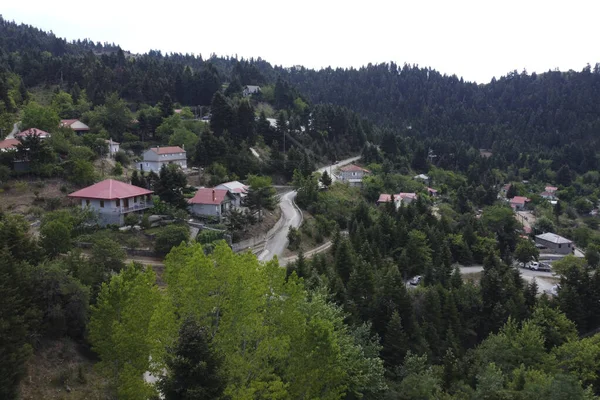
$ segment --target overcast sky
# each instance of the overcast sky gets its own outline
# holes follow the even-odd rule
[[[461,76],[468,80],[483,83],[512,71],[544,72],[555,68],[580,70],[588,63],[592,65],[600,61],[598,18],[600,14],[600,1],[588,0],[555,1],[551,0],[488,0],[370,1],[306,0],[301,1],[273,0],[152,1],[112,0],[89,1],[81,0],[42,0],[10,1],[6,0],[0,9],[4,18],[33,25],[70,40],[79,38],[119,44],[123,49],[138,53],[154,49],[170,52],[195,53],[207,57],[212,53],[242,57],[260,57],[274,64],[286,66],[301,65],[312,68],[333,67],[359,67],[367,64],[393,61],[431,67],[443,73]]]

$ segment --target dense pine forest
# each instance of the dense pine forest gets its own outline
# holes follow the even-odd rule
[[[0,398],[43,398],[60,392],[68,398],[131,399],[179,399],[595,399],[600,397],[600,242],[598,150],[600,129],[600,65],[572,72],[513,73],[480,85],[427,68],[391,63],[348,69],[283,68],[259,59],[160,53],[132,54],[116,45],[85,40],[69,41],[27,25],[0,19],[0,140],[13,130],[40,129],[52,134],[47,140],[32,135],[19,138],[14,150],[0,153]],[[167,216],[171,225],[153,226],[149,213],[128,216],[128,230],[98,226],[93,214],[66,198],[66,194],[108,177],[154,191],[152,213]],[[290,259],[261,262],[250,252],[235,253],[230,245],[263,217],[262,208],[273,213],[277,202],[272,182],[294,188],[305,219],[288,233]],[[203,220],[210,229],[190,238],[188,201],[199,188],[238,179],[248,184],[247,212],[232,210],[223,221]],[[520,268],[545,256],[534,244],[535,234],[554,232],[572,240],[578,251],[552,263],[552,273],[527,275]],[[187,176],[175,167],[145,174],[132,168],[151,146],[182,146],[195,173]],[[315,172],[315,167],[357,154],[367,174],[356,188]],[[129,259],[125,249],[147,246],[161,256],[159,269]],[[78,135],[59,121],[77,118],[89,126],[89,132]],[[106,167],[106,143],[119,141],[121,148]],[[511,208],[513,199],[526,198],[523,209]],[[247,85],[260,86],[260,93],[243,94]],[[395,195],[410,195],[414,201],[395,202]],[[15,167],[27,161],[27,172]],[[377,200],[392,193],[391,202]],[[14,201],[28,197],[26,205]]]

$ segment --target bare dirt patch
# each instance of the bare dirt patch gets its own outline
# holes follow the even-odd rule
[[[256,237],[261,237],[267,234],[271,228],[273,228],[281,216],[281,210],[278,205],[273,211],[265,210],[264,213],[263,220],[252,225],[248,225],[247,229],[241,233],[237,242],[241,242],[241,241]]]
[[[26,215],[30,213],[31,207],[36,206],[44,208],[49,202],[56,202],[56,206],[60,207],[68,204],[67,194],[74,190],[71,185],[60,179],[54,179],[52,180],[12,180],[5,184],[0,191],[0,205],[4,210],[19,214]]]

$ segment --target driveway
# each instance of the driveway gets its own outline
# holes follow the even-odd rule
[[[14,139],[15,137],[14,135],[18,133],[19,131],[18,126],[19,122],[18,122],[13,125],[13,129],[8,135],[5,139]]]
[[[273,231],[268,233],[265,245],[264,250],[258,254],[259,261],[267,261],[276,256],[280,259],[288,244],[287,235],[290,227],[298,228],[302,222],[302,214],[300,209],[295,205],[294,200],[296,196],[296,191],[290,191],[281,196],[279,205],[282,211],[281,217]],[[359,159],[360,155],[340,161],[341,162],[323,167],[316,171],[322,174],[325,170],[332,171],[339,167],[353,162]],[[332,182],[336,180],[335,176],[331,175]]]
[[[523,268],[520,268],[521,276],[526,282],[531,283],[535,279],[538,286],[538,294],[546,293],[550,294],[554,285],[558,282],[559,278],[558,276],[551,272],[536,271]],[[465,275],[483,272],[483,266],[479,265],[474,266],[460,266],[461,275]]]

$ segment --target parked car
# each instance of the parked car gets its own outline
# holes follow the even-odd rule
[[[422,276],[414,276],[409,282],[411,285],[416,286],[421,282],[422,278]]]
[[[541,262],[540,261],[538,270],[540,271],[544,271],[549,272],[551,271],[551,265],[549,263],[543,262]]]
[[[543,271],[550,272],[551,268],[549,264],[542,262],[532,261],[527,264],[527,266],[530,270],[539,271]]]

